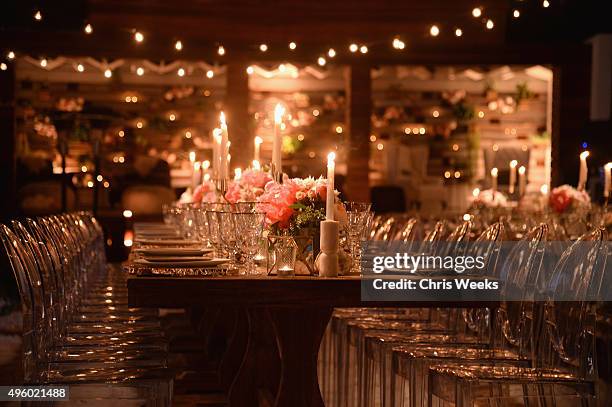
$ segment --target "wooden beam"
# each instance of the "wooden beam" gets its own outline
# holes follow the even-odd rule
[[[370,66],[366,64],[355,64],[347,68],[347,91],[348,101],[347,120],[349,131],[349,145],[347,161],[346,193],[348,200],[366,202],[370,201],[369,173],[370,145],[369,141],[371,121],[372,89]]]
[[[231,144],[230,153],[232,157],[231,162],[231,168],[241,167],[243,169],[249,166],[253,158],[253,153],[254,147],[251,120],[249,113],[249,76],[247,73],[248,61],[245,56],[235,52],[228,61],[226,76],[227,81],[226,90],[225,107],[227,111],[228,123],[228,129],[230,136]]]
[[[13,64],[8,64],[8,69],[4,71],[0,71],[0,142],[2,146],[0,149],[0,197],[0,220],[4,222],[16,215],[16,149],[15,94],[15,72]]]

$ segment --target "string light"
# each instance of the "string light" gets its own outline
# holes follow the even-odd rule
[[[472,12],[473,17],[478,18],[482,15],[482,9],[479,7],[477,7],[473,9]]]
[[[353,43],[351,44],[350,44],[349,48],[350,52],[354,53],[357,52],[358,48],[359,48],[357,44]]]
[[[40,10],[36,10],[34,14],[34,19],[37,21],[41,21],[42,19],[42,14]]]
[[[368,51],[368,47],[366,45],[362,45],[359,50],[362,54],[366,54]]]
[[[330,58],[334,58],[336,55],[336,51],[332,48],[330,48],[327,53],[327,54]]]
[[[494,22],[490,19],[488,19],[486,23],[486,28],[490,30],[494,28]]]
[[[185,74],[185,69],[181,67],[181,68],[178,69],[177,74],[179,77],[183,77]]]
[[[144,36],[141,32],[137,31],[134,34],[134,38],[137,43],[142,43],[144,40]]]
[[[544,0],[542,4],[542,5],[544,8],[548,8],[550,6],[550,2],[548,0]]]
[[[217,51],[218,55],[222,56],[225,55],[225,48],[223,46],[219,46]]]
[[[13,60],[15,57],[15,53],[13,51],[9,51],[7,54],[7,58],[10,60]]]
[[[139,67],[136,70],[136,74],[139,76],[143,76],[145,72],[144,69],[145,68]]]
[[[435,37],[439,35],[440,31],[438,26],[436,25],[432,25],[430,28],[430,35]]]
[[[181,51],[183,49],[183,45],[181,41],[179,39],[177,42],[176,40],[175,46],[174,46],[177,51]]]
[[[260,44],[259,48],[261,52],[265,52],[269,49],[268,48],[267,44]]]
[[[79,63],[76,68],[77,71],[82,73],[82,71],[83,73],[85,69],[83,65]]]
[[[326,64],[326,60],[323,56],[319,57],[317,61],[319,66],[325,66]]]
[[[44,68],[47,67],[48,62],[46,58],[42,58],[40,62],[40,66]]]
[[[246,70],[247,74],[249,74],[250,75],[254,73],[254,68],[251,66],[249,66],[249,68],[248,66]]]
[[[517,9],[516,8],[513,12],[513,17],[515,18],[519,18],[520,16],[520,11]]]
[[[6,63],[2,62],[1,64],[0,62],[0,70],[5,71],[9,68],[8,67]]]
[[[214,72],[212,70],[208,70],[206,73],[206,77],[210,79],[214,77]]]
[[[455,31],[455,36],[457,37],[461,37],[463,34],[462,29],[458,28],[456,28]]]
[[[295,50],[297,46],[297,44],[296,43],[292,41],[293,42],[288,43],[290,44],[288,45],[290,50]]]
[[[394,49],[402,50],[405,48],[405,44],[402,40],[397,37],[393,39],[392,45]]]
[[[93,29],[92,25],[88,23],[84,28],[84,32],[89,35],[93,33]]]
[[[104,76],[107,78],[111,78],[112,76],[112,71],[110,69],[106,69],[104,72]]]

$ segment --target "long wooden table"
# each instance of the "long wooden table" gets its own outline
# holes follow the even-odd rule
[[[357,277],[323,278],[306,276],[302,277],[282,278],[270,276],[178,277],[158,276],[133,276],[128,279],[129,304],[134,307],[195,308],[220,311],[222,317],[235,321],[228,347],[220,369],[221,380],[227,387],[230,405],[250,407],[259,405],[261,383],[271,382],[273,405],[284,407],[311,406],[323,406],[317,375],[317,357],[322,338],[335,307],[405,306],[410,307],[446,306],[437,301],[417,301],[405,303],[374,303],[361,301],[361,279]],[[262,346],[261,338],[267,336],[273,338],[272,343],[276,345],[277,357],[263,357],[258,348]],[[484,307],[492,304],[447,303],[447,306]]]

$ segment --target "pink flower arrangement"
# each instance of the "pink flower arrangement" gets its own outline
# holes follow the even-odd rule
[[[508,203],[506,196],[502,193],[498,191],[494,191],[493,189],[488,189],[479,192],[478,196],[474,199],[473,204],[478,206],[482,206],[492,208],[503,207],[507,207]]]
[[[254,201],[263,194],[266,184],[272,180],[269,174],[261,170],[248,169],[243,172],[241,177],[237,180],[231,181],[228,187],[225,197],[230,203]]]
[[[205,182],[197,187],[195,189],[192,196],[191,202],[195,203],[204,202],[216,202],[216,190],[215,186],[213,182],[207,181],[209,182]]]
[[[557,213],[562,213],[574,210],[587,209],[587,211],[590,206],[591,201],[589,195],[584,191],[579,191],[575,188],[569,185],[562,185],[552,190],[548,202],[549,206]]]
[[[290,229],[295,232],[304,227],[318,227],[318,223],[325,218],[325,202],[327,190],[327,180],[323,178],[316,179],[310,177],[302,179],[298,178],[287,179],[281,184],[271,181],[266,184],[264,191],[258,198],[258,209],[266,214],[266,219],[269,226],[283,230]]]

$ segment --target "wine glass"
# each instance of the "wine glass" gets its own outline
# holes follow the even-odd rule
[[[240,253],[244,258],[245,270],[246,274],[256,274],[256,267],[254,257],[257,254],[265,220],[265,214],[254,212],[239,212],[233,213],[234,229],[236,246]]]
[[[348,229],[349,241],[353,263],[352,272],[359,272],[361,264],[361,240],[370,220],[370,213],[371,203],[355,202],[346,202],[345,204],[348,222]]]

